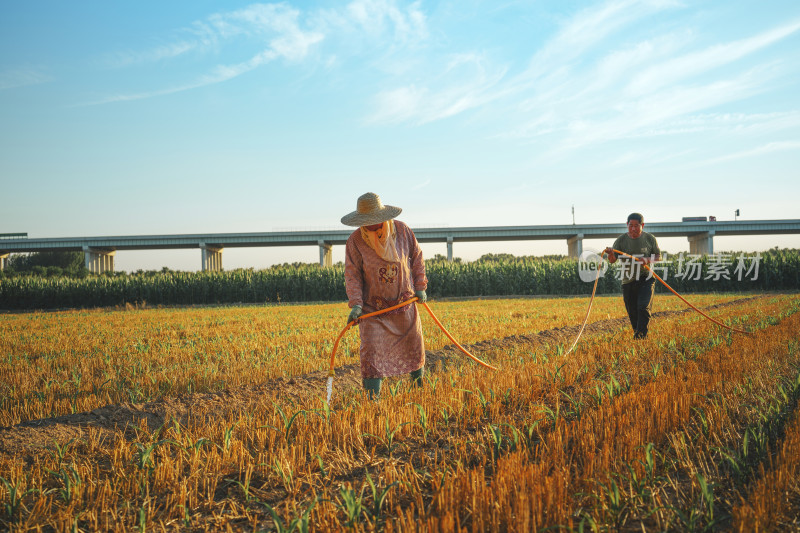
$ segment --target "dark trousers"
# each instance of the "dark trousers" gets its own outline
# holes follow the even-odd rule
[[[636,280],[622,285],[624,303],[634,332],[634,338],[643,338],[647,336],[648,330],[648,325],[650,320],[655,287],[655,278]]]

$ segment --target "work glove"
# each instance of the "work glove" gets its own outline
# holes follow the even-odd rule
[[[358,305],[354,305],[351,310],[348,316],[347,321],[348,325],[351,322],[356,321],[362,314],[362,307]]]
[[[419,290],[419,291],[415,291],[415,296],[419,298],[419,302],[424,304],[427,300],[426,290]]]

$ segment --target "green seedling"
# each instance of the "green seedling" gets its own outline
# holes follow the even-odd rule
[[[365,433],[364,436],[369,436],[374,437],[379,440],[386,450],[390,458],[394,450],[399,444],[395,442],[395,436],[400,429],[409,423],[401,423],[392,428],[391,429],[389,424],[388,419],[384,419],[385,428],[384,435],[380,436],[368,433]]]
[[[77,437],[72,439],[63,445],[60,446],[55,440],[53,443],[53,449],[47,449],[48,453],[57,461],[57,467],[60,468],[63,461],[71,446],[79,440]]]
[[[314,498],[298,517],[293,518],[287,525],[274,508],[265,502],[256,500],[260,504],[264,506],[270,514],[277,533],[291,533],[296,530],[300,533],[308,533],[309,529],[309,522],[310,512],[319,500]]]
[[[18,513],[21,507],[23,507],[23,499],[30,494],[34,494],[40,491],[37,489],[29,489],[25,491],[21,491],[17,485],[12,483],[1,476],[0,477],[0,481],[2,481],[5,486],[8,493],[8,501],[4,503],[4,509],[7,517],[12,523],[16,521]]]
[[[426,412],[423,406],[417,403],[412,403],[417,410],[419,415],[419,420],[418,424],[422,429],[424,442],[428,443],[427,442],[427,437],[431,430],[428,425],[428,420]]]
[[[367,471],[366,479],[371,489],[372,495],[372,506],[365,508],[366,512],[377,526],[382,516],[382,508],[390,489],[399,484],[398,481],[393,482],[384,488],[379,490],[374,482]]]
[[[340,510],[344,511],[347,518],[345,525],[350,528],[354,528],[361,519],[361,515],[365,513],[365,507],[363,501],[364,486],[357,496],[355,490],[349,486],[342,485],[339,490],[340,495],[337,499],[336,505]]]
[[[66,503],[70,503],[72,501],[76,488],[80,486],[82,482],[82,478],[71,463],[68,467],[59,469],[58,471],[47,470],[47,472],[54,476],[60,482],[61,486],[57,491],[57,492]]]

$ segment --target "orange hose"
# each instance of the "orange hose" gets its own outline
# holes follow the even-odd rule
[[[334,376],[334,367],[335,355],[340,341],[344,334],[348,331],[350,327],[356,324],[360,320],[365,319],[385,313],[399,308],[412,303],[419,298],[415,296],[415,297],[385,309],[380,310],[363,315],[357,319],[348,323],[345,328],[341,331],[336,340],[330,357],[330,365],[329,376]]]
[[[600,269],[598,264],[597,274],[596,278],[594,282],[592,293],[588,308],[586,314],[585,318],[576,338],[569,350],[564,354],[565,356],[572,352],[581,336],[587,323],[595,296],[596,290],[600,276]],[[601,252],[601,261],[606,252]]]
[[[729,326],[711,317],[700,310],[688,301],[678,293],[650,268],[648,264],[642,263],[642,265],[650,271],[654,277],[675,295],[690,307],[709,320],[722,327],[729,329],[729,330],[747,335],[752,335],[752,333]],[[614,249],[614,253],[629,257],[635,261],[638,260],[636,257],[621,251]]]
[[[428,312],[438,327],[443,331],[450,341],[454,343],[463,353],[479,364],[487,368],[494,370],[498,370],[499,369],[479,359],[470,353],[457,342],[441,323],[426,303],[422,301],[422,304]]]
[[[329,378],[335,376],[335,356],[339,342],[348,329],[359,321],[373,317],[402,307],[410,304],[418,300],[416,296],[405,301],[385,309],[376,311],[360,316],[357,320],[349,322],[337,337],[330,358]],[[456,341],[444,327],[425,302],[421,302],[434,321],[451,341],[465,354],[473,360],[483,366],[495,370],[499,369],[482,361],[471,354]]]
[[[641,264],[650,271],[655,278],[659,281],[676,296],[690,307],[709,320],[729,330],[747,335],[752,335],[752,333],[729,326],[707,315],[689,302],[671,287],[646,264]],[[598,267],[598,273],[594,283],[592,294],[583,324],[575,340],[570,348],[564,355],[570,354],[577,344],[583,332],[591,310],[597,286],[600,276],[600,271]],[[626,256],[637,262],[638,258],[624,252],[614,249],[613,253]],[[605,252],[601,252],[601,259],[605,254]]]

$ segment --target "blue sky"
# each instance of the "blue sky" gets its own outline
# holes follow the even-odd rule
[[[317,228],[336,229],[359,195],[370,190],[405,210],[399,218],[414,226],[571,224],[573,204],[577,223],[623,222],[630,211],[641,211],[649,221],[672,221],[696,215],[732,219],[738,207],[742,219],[800,218],[800,1],[785,1],[469,1],[412,2],[372,0],[278,3],[192,1],[177,2],[35,1],[0,3],[0,232],[26,232],[33,237],[268,231]],[[317,248],[225,250],[224,267],[265,267],[274,263],[318,260]],[[158,268],[199,269],[200,251],[118,252],[117,269]],[[471,260],[486,252],[526,254],[566,253],[566,242],[455,244],[455,255]],[[776,245],[800,247],[800,236],[715,239],[715,249],[763,250]],[[673,252],[689,249],[685,239],[665,239],[661,247]],[[424,246],[425,254],[446,253],[445,244]],[[344,251],[334,248],[334,261],[342,260]]]

